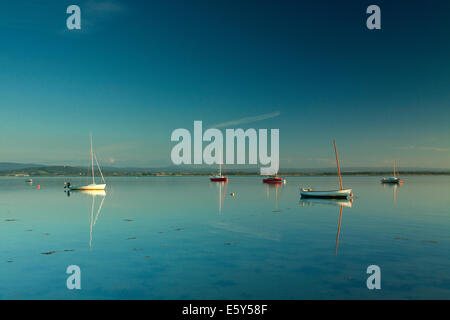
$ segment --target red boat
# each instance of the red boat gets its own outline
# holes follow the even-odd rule
[[[228,178],[224,176],[213,176],[215,177],[210,177],[210,181],[215,182],[227,182],[228,180]]]
[[[228,178],[222,175],[221,162],[219,165],[219,174],[215,176],[211,176],[210,179],[210,181],[215,182],[227,182],[228,180]]]
[[[274,177],[271,177],[263,179],[263,183],[272,184],[282,184],[283,182],[283,178],[276,176],[272,176]]]

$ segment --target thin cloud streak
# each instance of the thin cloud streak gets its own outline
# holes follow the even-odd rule
[[[397,147],[397,149],[406,150],[422,150],[427,151],[442,152],[446,152],[450,150],[446,148],[435,147],[419,146],[410,145],[412,146]]]
[[[274,118],[280,115],[280,114],[279,110],[275,112],[251,117],[247,117],[232,121],[216,124],[209,127],[212,128],[231,127],[239,124],[250,123],[260,121],[272,118]]]

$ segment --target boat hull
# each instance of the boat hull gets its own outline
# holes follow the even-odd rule
[[[283,179],[281,178],[266,178],[268,179],[263,179],[263,183],[270,184],[281,184],[283,183]]]
[[[104,190],[106,186],[106,184],[89,184],[91,185],[77,186],[72,186],[68,189],[73,190]]]
[[[351,193],[352,189],[335,190],[323,191],[304,190],[300,189],[300,194],[302,198],[313,198],[334,199],[346,199],[351,196]]]
[[[402,181],[398,178],[383,178],[382,180],[381,178],[381,183],[394,184],[398,184]]]
[[[211,177],[210,180],[212,182],[227,182],[228,180],[228,178],[226,177]]]
[[[76,190],[83,194],[87,194],[93,196],[106,196],[106,194],[105,190]]]

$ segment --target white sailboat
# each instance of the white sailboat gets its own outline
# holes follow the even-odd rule
[[[92,134],[90,137],[90,160],[92,175],[92,183],[87,185],[80,185],[70,186],[69,189],[72,190],[104,190],[106,186],[106,182],[103,175],[101,170],[97,159],[93,151]],[[94,164],[94,159],[95,157],[96,164],[100,173],[103,184],[97,184],[95,183]]]
[[[334,139],[334,146],[338,173],[340,189],[336,190],[317,191],[310,188],[300,188],[300,194],[302,198],[320,198],[337,199],[341,198],[346,199],[352,195],[352,189],[344,189],[343,187],[341,175],[336,143]]]
[[[401,184],[402,182],[398,176],[397,177],[398,170],[396,170],[396,162],[394,159],[394,173],[393,177],[386,178],[382,178],[381,181],[381,183],[397,184]]]

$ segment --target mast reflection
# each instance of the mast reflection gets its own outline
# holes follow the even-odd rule
[[[284,185],[285,184],[266,184],[266,198],[269,199],[270,197],[270,192],[274,190],[272,189],[275,189],[275,210],[278,210],[278,190],[280,187],[280,194]]]
[[[220,182],[216,182],[217,187],[218,191],[218,209],[219,215],[222,211],[224,202],[225,194],[226,196],[227,183],[226,181],[222,181]]]
[[[329,206],[339,206],[339,214],[338,227],[336,239],[335,252],[335,256],[337,256],[338,247],[341,230],[343,211],[343,207],[351,208],[353,203],[353,198],[352,198],[348,200],[340,199],[300,199],[300,206],[304,207],[307,206],[318,206],[322,205]]]
[[[96,224],[101,213],[102,208],[106,197],[106,192],[103,190],[81,190],[77,191],[73,190],[68,192],[68,197],[71,194],[81,194],[90,196],[92,199],[90,208],[90,212],[89,243],[89,248],[92,248],[93,240],[93,231]],[[96,198],[100,198],[99,205],[96,211],[95,209],[96,205]],[[94,214],[95,211],[95,216]]]

